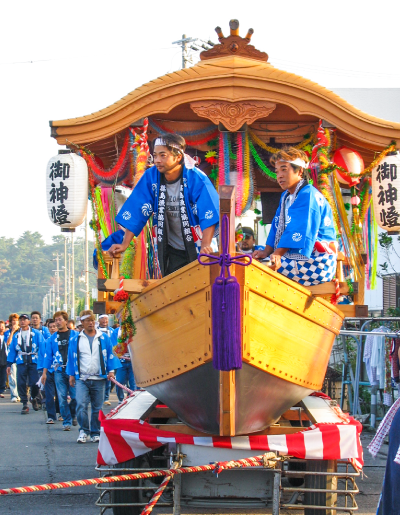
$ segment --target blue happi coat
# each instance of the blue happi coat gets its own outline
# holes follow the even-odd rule
[[[49,330],[46,326],[42,325],[41,325],[40,329],[37,330],[42,334],[42,335],[45,341],[49,338],[50,338],[51,334]]]
[[[111,338],[113,338],[112,337],[114,330],[113,328],[108,326],[109,327],[105,328],[98,327],[99,330]]]
[[[38,364],[37,365],[38,370],[43,368],[45,351],[45,341],[41,333],[37,329],[30,328],[32,336],[32,363]],[[20,344],[20,335],[21,329],[20,329],[14,333],[12,340],[9,347],[9,352],[7,358],[7,365],[11,367],[11,364],[15,363],[19,365],[24,363],[24,358]]]
[[[188,169],[183,166],[184,199],[191,233],[186,236],[191,237],[199,252],[201,245],[202,231],[211,226],[219,224],[219,199],[218,194],[208,177],[198,168]],[[122,207],[116,218],[116,222],[138,236],[142,230],[150,216],[154,213],[154,222],[153,233],[156,237],[159,212],[159,204],[160,194],[161,174],[154,165],[146,171]]]
[[[44,367],[42,367],[47,369],[50,374],[57,370],[61,371],[61,366],[63,365],[63,361],[61,353],[59,351],[59,345],[58,347],[59,337],[58,332],[56,332],[47,339],[45,343]],[[71,342],[71,339],[79,333],[75,330],[71,330],[70,335],[69,342]]]
[[[97,330],[96,335],[93,341],[94,346],[99,339],[100,341],[102,354],[106,373],[102,375],[100,369],[98,376],[102,378],[106,378],[109,371],[114,370],[121,367],[120,361],[113,353],[111,339],[105,334],[101,333],[101,331]],[[71,376],[75,376],[76,379],[79,379],[78,360],[77,347],[79,338],[86,337],[83,331],[70,339],[68,351],[68,358],[66,370],[66,373]]]
[[[327,201],[321,193],[314,187],[310,185],[307,185],[299,190],[298,194],[292,205],[288,208],[288,215],[286,221],[286,227],[280,239],[276,248],[289,248],[288,253],[302,255],[310,258],[314,250],[321,252],[332,251],[336,242],[336,233],[334,227],[332,211]],[[266,244],[275,249],[275,238],[278,226],[280,214],[289,191],[285,191],[281,197],[279,206],[271,226],[270,232],[268,236]],[[334,245],[329,246],[333,241]]]

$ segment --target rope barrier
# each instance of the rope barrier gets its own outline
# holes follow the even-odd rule
[[[20,487],[4,489],[0,489],[0,497],[12,494],[20,494],[51,490],[56,490],[84,486],[119,482],[123,481],[153,478],[166,476],[170,478],[177,474],[197,473],[207,471],[214,471],[218,474],[223,470],[237,468],[258,467],[271,468],[275,468],[278,461],[283,461],[288,459],[287,455],[278,457],[274,453],[270,452],[266,454],[234,461],[221,462],[217,462],[213,464],[178,468],[164,469],[156,471],[138,473],[79,480]],[[159,489],[153,497],[154,498],[163,485],[160,485]]]
[[[135,392],[131,390],[125,385],[122,384],[118,382],[115,378],[111,377],[110,380],[119,387],[126,391],[131,395],[133,395]]]
[[[173,477],[171,472],[171,474],[165,477],[160,486],[157,490],[153,495],[151,499],[144,509],[142,510],[141,515],[150,515],[150,514],[167,486],[171,479]],[[176,470],[180,465],[181,464],[181,460],[179,460],[172,465],[172,469]]]

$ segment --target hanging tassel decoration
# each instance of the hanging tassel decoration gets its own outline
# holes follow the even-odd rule
[[[228,371],[242,368],[241,320],[240,307],[240,287],[235,276],[231,275],[229,267],[233,264],[247,266],[252,262],[251,256],[245,255],[233,257],[228,253],[229,245],[229,219],[225,213],[221,225],[221,234],[222,252],[219,257],[207,254],[199,254],[198,260],[201,265],[210,265],[219,264],[221,270],[212,287],[212,330],[213,352],[213,365],[216,370]],[[211,261],[203,262],[201,257],[207,257]]]
[[[219,136],[219,141],[218,162],[218,184],[221,185],[225,185],[224,160],[225,162],[224,151],[224,136],[222,132],[221,132]]]
[[[225,183],[226,185],[230,185],[230,163],[229,142],[229,135],[227,132],[223,133],[223,144],[224,150],[223,149],[224,160],[224,164],[223,162],[224,168],[223,168]]]
[[[243,148],[244,147],[243,142],[244,137],[242,132],[237,132],[237,148],[238,146],[237,155],[237,180],[236,201],[235,210],[236,216],[240,216],[242,212],[243,194],[243,167],[244,163],[243,161],[244,157]]]

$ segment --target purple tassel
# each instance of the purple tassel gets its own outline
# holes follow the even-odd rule
[[[213,365],[215,369],[225,371],[242,368],[241,324],[240,309],[240,287],[235,277],[223,278],[218,277],[215,281],[212,287],[212,330],[213,352]]]
[[[240,287],[235,277],[231,276],[229,267],[233,264],[244,266],[249,265],[252,261],[251,256],[245,255],[232,258],[228,253],[229,243],[229,221],[227,215],[223,216],[221,227],[222,253],[217,259],[214,255],[200,254],[198,258],[199,262],[204,265],[212,265],[218,263],[221,268],[221,274],[216,278],[212,288],[212,330],[213,352],[213,365],[216,370],[228,371],[242,368],[241,322],[240,301]],[[202,256],[208,257],[215,262],[204,263],[200,260]],[[228,275],[225,278],[225,269]]]

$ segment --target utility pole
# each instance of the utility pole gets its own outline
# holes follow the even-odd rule
[[[90,308],[90,304],[89,281],[89,262],[88,239],[88,234],[89,224],[88,215],[86,215],[85,224],[85,264],[84,262],[85,270],[85,310],[89,310]]]
[[[52,289],[50,289],[48,294],[49,300],[49,305],[52,316],[54,314],[54,310],[53,307],[54,309],[52,298]]]
[[[65,288],[64,295],[64,311],[67,311],[68,305],[68,270],[67,243],[67,239],[65,236],[64,245],[64,290]]]
[[[206,41],[196,38],[187,37],[186,34],[183,34],[181,39],[174,42],[171,44],[176,44],[181,46],[182,50],[182,68],[188,68],[188,63],[193,64],[192,56],[189,50],[193,50],[196,52],[200,51],[200,47],[205,50],[209,50],[210,48],[214,46],[214,43],[210,41]]]
[[[74,266],[74,233],[71,233],[71,286],[71,319],[75,319],[75,287]]]
[[[182,36],[182,40],[181,44],[182,48],[182,68],[187,68],[188,61],[187,46],[187,41],[186,36],[184,33]]]
[[[60,301],[59,288],[60,284],[59,277],[60,272],[59,265],[59,258],[62,256],[60,256],[57,251],[57,254],[55,254],[55,259],[57,266],[55,271],[54,269],[56,276],[56,306],[57,312],[60,308]]]

